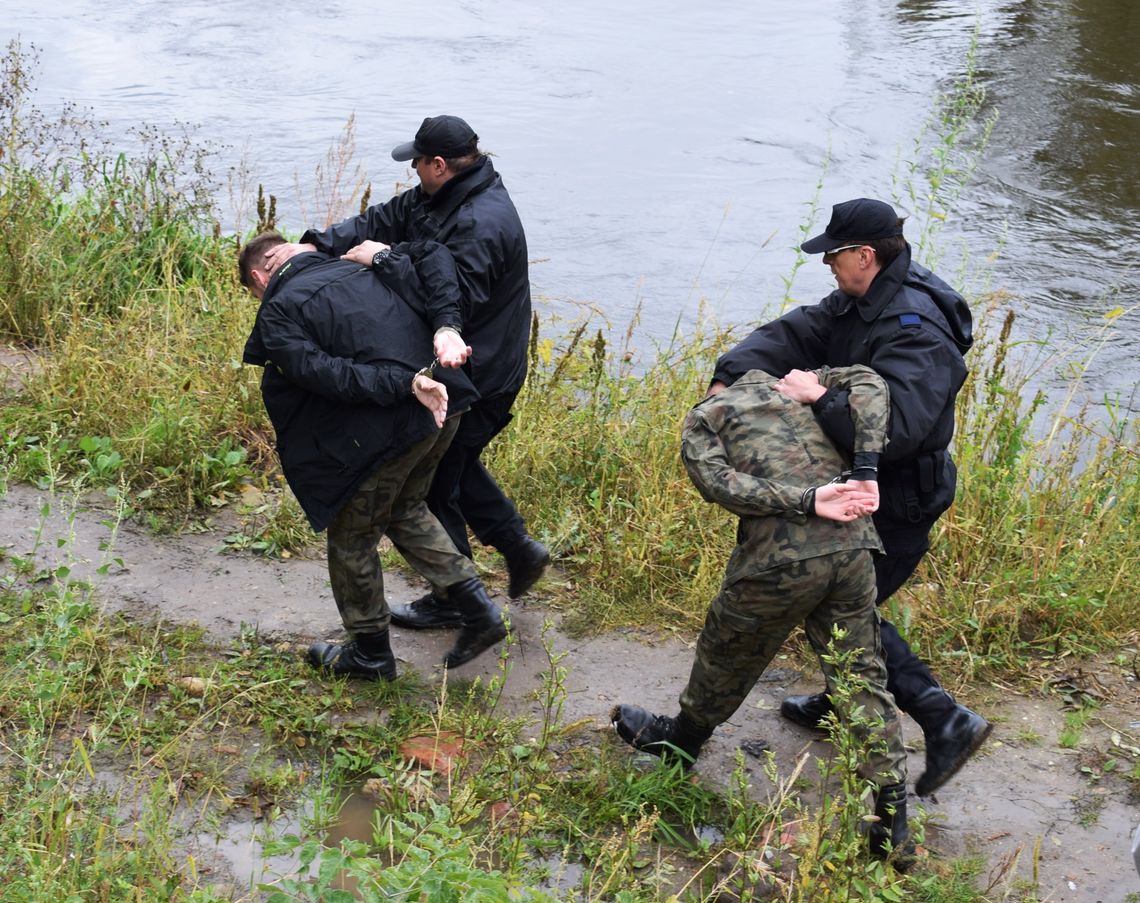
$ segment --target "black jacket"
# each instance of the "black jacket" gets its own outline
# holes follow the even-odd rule
[[[313,243],[322,252],[339,255],[367,238],[395,245],[404,241],[431,240],[444,244],[454,257],[463,301],[463,336],[474,351],[466,368],[483,398],[518,392],[525,380],[531,312],[531,301],[526,238],[517,211],[489,158],[484,158],[478,165],[450,179],[431,197],[418,186],[322,232],[307,231],[300,241]]]
[[[284,475],[315,531],[324,530],[362,482],[382,465],[437,430],[431,413],[413,398],[411,383],[415,372],[433,362],[433,330],[458,323],[459,300],[450,257],[442,246],[422,242],[394,252],[380,274],[358,264],[311,253],[296,255],[279,268],[267,287],[243,355],[244,362],[265,367],[261,386],[265,406],[275,429]],[[463,412],[478,397],[468,377],[459,370],[436,368],[434,377],[448,386],[450,416]]]
[[[871,367],[888,383],[891,408],[889,443],[880,461],[881,510],[874,517],[886,544],[901,550],[911,536],[915,551],[925,547],[924,533],[953,500],[957,474],[947,449],[954,431],[954,404],[967,372],[963,356],[972,345],[972,318],[966,301],[935,274],[911,260],[909,247],[874,279],[865,297],[856,299],[838,289],[816,305],[800,307],[759,328],[718,360],[713,378],[729,385],[750,369],[761,369],[778,377],[790,370],[861,364]],[[823,428],[840,448],[851,451],[853,436],[846,391],[830,389],[812,406]]]

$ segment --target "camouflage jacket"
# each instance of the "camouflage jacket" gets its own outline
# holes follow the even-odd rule
[[[688,413],[682,432],[682,458],[691,479],[704,498],[740,516],[736,547],[728,564],[724,583],[728,584],[782,564],[841,551],[864,548],[883,550],[870,517],[843,524],[803,513],[804,490],[830,482],[850,466],[848,462],[827,437],[809,405],[794,401],[774,390],[775,378],[760,370],[750,371],[718,395],[706,398]],[[883,452],[889,419],[889,398],[885,382],[864,365],[815,370],[823,386],[847,389],[855,434],[855,452]]]

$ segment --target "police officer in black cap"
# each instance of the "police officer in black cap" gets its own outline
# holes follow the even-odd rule
[[[972,344],[972,318],[965,300],[936,275],[912,260],[911,249],[903,236],[903,221],[888,203],[863,197],[835,205],[826,231],[801,245],[805,253],[822,253],[838,287],[818,304],[800,307],[762,326],[718,360],[709,392],[716,393],[751,369],[760,369],[783,379],[783,391],[796,400],[811,404],[822,427],[839,447],[851,450],[853,435],[846,391],[823,388],[808,370],[862,364],[876,370],[889,386],[891,401],[890,441],[879,463],[880,508],[873,516],[886,553],[876,559],[877,601],[880,605],[907,581],[929,547],[929,530],[954,499],[957,472],[948,450],[954,429],[954,400],[968,373],[963,357]],[[944,690],[890,622],[882,620],[881,631],[891,690],[898,706],[918,722],[926,738],[926,769],[914,786],[918,795],[928,795],[949,780],[985,740],[993,726]],[[785,698],[780,713],[798,724],[817,728],[832,706],[826,694]]]
[[[526,377],[531,308],[527,242],[517,211],[489,157],[478,148],[478,136],[463,119],[449,114],[425,118],[413,139],[392,149],[396,161],[409,161],[421,184],[325,231],[306,231],[300,243],[279,251],[283,255],[306,249],[341,255],[366,265],[398,243],[429,239],[444,244],[454,257],[464,304],[462,333],[442,328],[435,337],[437,357],[444,366],[463,362],[481,397],[462,418],[457,433],[434,478],[427,503],[460,551],[471,557],[468,526],[482,543],[495,547],[505,558],[509,575],[508,594],[512,599],[524,593],[539,579],[550,561],[548,549],[529,535],[521,515],[483,465],[480,453],[511,419],[510,409]],[[445,588],[439,587],[408,605],[392,605],[392,623],[411,628],[460,627],[463,616],[447,598]]]

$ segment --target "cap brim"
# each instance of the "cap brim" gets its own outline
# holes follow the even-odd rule
[[[402,162],[413,160],[416,156],[422,156],[417,151],[415,147],[415,142],[411,141],[399,145],[392,150],[391,155],[394,160]]]
[[[823,253],[833,250],[843,245],[844,241],[830,237],[825,233],[813,237],[800,246],[801,251],[808,254]]]

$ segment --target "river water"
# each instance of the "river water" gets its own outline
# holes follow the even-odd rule
[[[279,225],[293,232],[322,217],[312,201],[313,172],[353,115],[358,157],[380,198],[410,176],[387,152],[412,136],[424,116],[447,111],[467,117],[494,156],[527,227],[539,311],[570,318],[594,309],[620,334],[640,308],[634,343],[641,352],[691,329],[702,310],[723,324],[756,322],[778,307],[790,276],[795,300],[815,300],[833,287],[817,256],[795,272],[793,248],[818,196],[813,232],[823,228],[831,204],[860,194],[900,200],[915,235],[924,221],[895,186],[936,97],[961,78],[976,33],[978,76],[999,119],[974,178],[941,226],[936,263],[943,276],[972,293],[1002,288],[1019,314],[1018,336],[1093,357],[1085,385],[1090,398],[1121,394],[1125,411],[1140,410],[1140,311],[1105,325],[1105,312],[1137,304],[1140,221],[1136,162],[1140,139],[1140,5],[1133,0],[797,0],[624,3],[578,0],[546,5],[513,0],[433,4],[249,2],[126,0],[7,0],[0,16],[0,37],[39,47],[36,105],[50,113],[69,99],[89,108],[116,135],[137,124],[193,123],[201,138],[221,145],[214,167],[221,173],[243,161],[252,181],[279,196]],[[223,193],[220,214],[225,228],[251,228]],[[1060,394],[1064,379],[1045,374],[1042,382]]]

